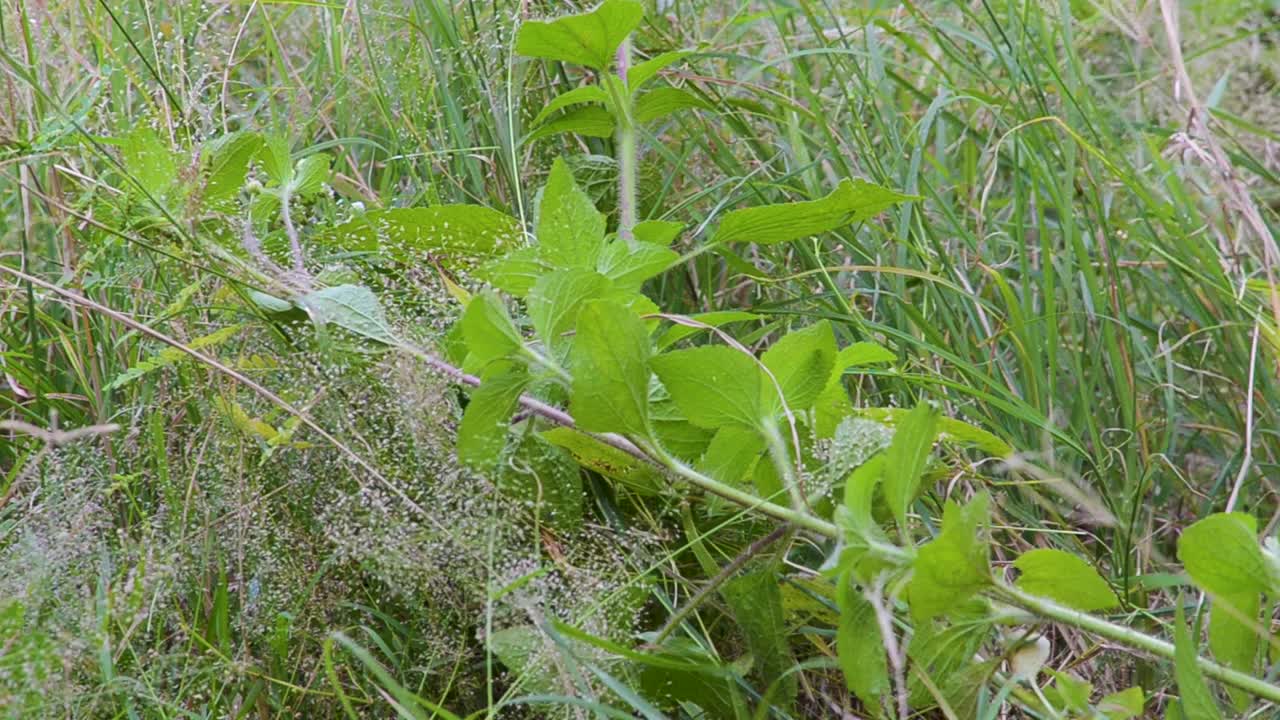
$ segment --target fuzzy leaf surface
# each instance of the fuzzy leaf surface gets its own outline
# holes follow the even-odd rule
[[[576,338],[571,353],[573,372],[571,411],[581,429],[596,432],[612,432],[642,436],[649,435],[648,410],[648,393],[650,373],[648,362],[651,352],[651,344],[645,324],[636,314],[615,301],[598,300],[585,303],[578,314]]]
[[[623,40],[638,27],[644,13],[643,5],[633,0],[606,0],[592,12],[565,16],[550,22],[528,21],[522,25],[516,36],[516,52],[525,56],[575,63],[603,71],[612,63],[615,52]]]

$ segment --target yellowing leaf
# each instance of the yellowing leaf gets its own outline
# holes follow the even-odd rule
[[[445,260],[451,268],[489,258],[501,251],[518,246],[521,241],[521,231],[518,221],[503,213],[480,205],[441,205],[432,207],[388,209],[367,212],[314,237],[314,241],[323,246],[347,252],[377,253],[397,262],[421,262],[433,260]]]
[[[790,241],[833,230],[868,219],[898,203],[919,198],[893,191],[866,181],[845,179],[828,195],[818,200],[770,205],[736,210],[726,214],[712,239],[716,243],[751,242],[759,244],[770,244]]]

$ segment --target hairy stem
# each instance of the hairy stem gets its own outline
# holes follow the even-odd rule
[[[1144,651],[1170,661],[1175,660],[1175,648],[1173,644],[1141,632],[1056,603],[1051,600],[1031,594],[1002,582],[998,581],[988,594],[999,600],[1024,609],[1044,619],[1074,627],[1132,648]],[[1280,703],[1280,688],[1254,676],[1228,668],[1204,657],[1197,657],[1197,663],[1205,675],[1274,703]]]
[[[614,101],[619,104],[617,115],[617,159],[619,170],[619,193],[618,197],[619,215],[618,235],[630,246],[634,243],[633,229],[636,222],[637,190],[637,141],[632,112],[632,105],[630,89],[627,84],[627,74],[630,67],[631,53],[631,41],[627,38],[619,47],[617,53],[617,73],[620,83],[621,91]]]
[[[280,197],[282,218],[290,245],[290,251],[294,271],[300,278],[306,275],[305,260],[298,232],[292,220],[290,208],[291,195],[287,191],[281,193]]]

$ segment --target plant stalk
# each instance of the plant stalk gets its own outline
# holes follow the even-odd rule
[[[1089,632],[1132,648],[1145,651],[1170,661],[1175,661],[1175,648],[1173,644],[1147,634],[1059,604],[1048,599],[1031,594],[998,580],[989,592],[994,598],[1026,610],[1040,617]],[[1280,687],[1253,676],[1224,666],[1199,655],[1196,662],[1204,674],[1220,682],[1237,688],[1274,703],[1280,703]]]
[[[633,229],[636,223],[637,203],[637,171],[638,153],[636,133],[634,124],[632,96],[627,83],[627,76],[631,62],[631,41],[630,37],[622,42],[617,51],[617,74],[621,91],[614,100],[618,104],[617,115],[616,153],[619,170],[618,198],[619,216],[618,236],[630,247],[634,245]]]

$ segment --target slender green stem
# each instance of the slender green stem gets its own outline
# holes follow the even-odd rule
[[[1129,647],[1145,651],[1170,661],[1175,660],[1175,648],[1173,644],[1138,631],[1059,604],[1045,598],[1036,596],[1004,583],[998,581],[989,593],[997,599],[1022,608],[1040,617],[1066,625],[1072,626]],[[1280,688],[1261,679],[1226,667],[1203,657],[1197,657],[1197,663],[1205,675],[1274,703],[1280,703]]]
[[[765,500],[753,494],[718,481],[698,472],[659,448],[654,448],[647,451],[648,459],[694,485],[713,494],[735,503],[748,510],[755,510],[771,517],[791,523],[800,528],[832,538],[839,537],[839,530],[837,526],[820,518]]]
[[[803,513],[808,506],[807,501],[800,486],[800,479],[786,443],[782,436],[777,424],[771,418],[764,422],[763,430],[773,462],[783,481],[790,496],[793,508]]]
[[[633,118],[631,93],[627,83],[627,73],[630,67],[631,53],[631,41],[627,38],[620,46],[617,52],[617,73],[621,92],[615,93],[614,101],[617,105],[617,159],[619,170],[619,220],[618,235],[629,245],[634,242],[633,229],[636,222],[637,204],[637,170],[638,154],[637,141]]]

